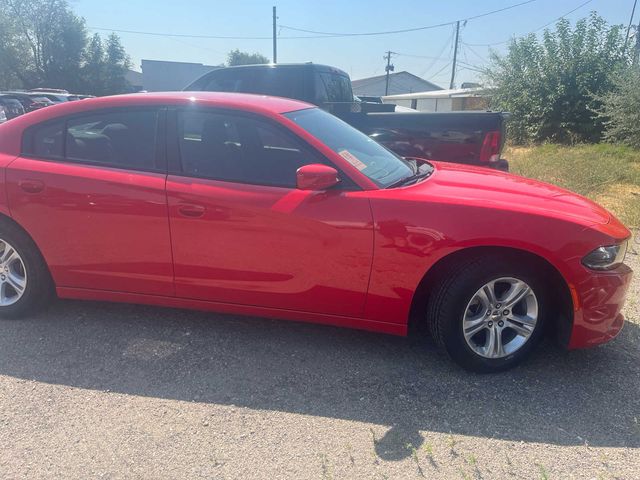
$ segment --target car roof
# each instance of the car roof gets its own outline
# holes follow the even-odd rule
[[[92,98],[85,99],[81,102],[69,102],[57,105],[40,114],[41,116],[54,117],[92,110],[128,106],[173,105],[177,106],[198,104],[204,106],[244,110],[259,113],[281,113],[314,107],[310,104],[296,100],[262,95],[239,93],[215,92],[165,92],[141,93]],[[34,116],[30,117],[35,120]]]
[[[51,120],[64,116],[105,109],[125,107],[164,106],[182,106],[197,105],[209,107],[225,108],[250,112],[271,116],[282,113],[309,108],[315,108],[315,106],[301,101],[290,99],[260,95],[240,93],[212,92],[194,92],[168,92],[142,93],[91,98],[80,101],[59,103],[21,116],[3,124],[0,128],[0,137],[6,132],[8,137],[13,136],[17,139],[22,131],[32,125]],[[6,151],[17,150],[16,143],[4,140]]]

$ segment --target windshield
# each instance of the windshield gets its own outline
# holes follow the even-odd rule
[[[313,108],[285,113],[284,115],[321,141],[359,170],[381,188],[384,188],[414,174],[414,170],[409,163],[370,138],[333,115],[317,108]]]

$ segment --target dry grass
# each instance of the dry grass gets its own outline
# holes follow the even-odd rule
[[[560,186],[590,198],[607,208],[629,227],[640,227],[640,151],[623,146],[607,144],[589,145],[580,145],[570,147],[548,144],[534,147],[507,147],[503,156],[510,160],[511,172],[524,176],[534,178]]]

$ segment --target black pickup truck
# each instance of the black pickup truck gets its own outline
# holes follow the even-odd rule
[[[314,104],[329,111],[403,157],[415,157],[508,170],[508,162],[499,157],[503,146],[505,114],[498,112],[457,112],[445,113],[397,112],[394,105],[356,101],[348,74],[334,67],[310,63],[298,64],[252,65],[220,68],[207,73],[185,88],[186,91],[213,91],[254,93],[298,99]]]

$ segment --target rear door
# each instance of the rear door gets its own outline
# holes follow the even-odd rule
[[[129,108],[95,112],[59,119],[32,127],[24,134],[22,155],[8,166],[6,176],[9,204],[13,217],[29,231],[45,257],[57,286],[164,295],[173,295],[173,275],[165,190],[166,174],[166,160],[160,139],[164,136],[164,110],[156,108]]]

